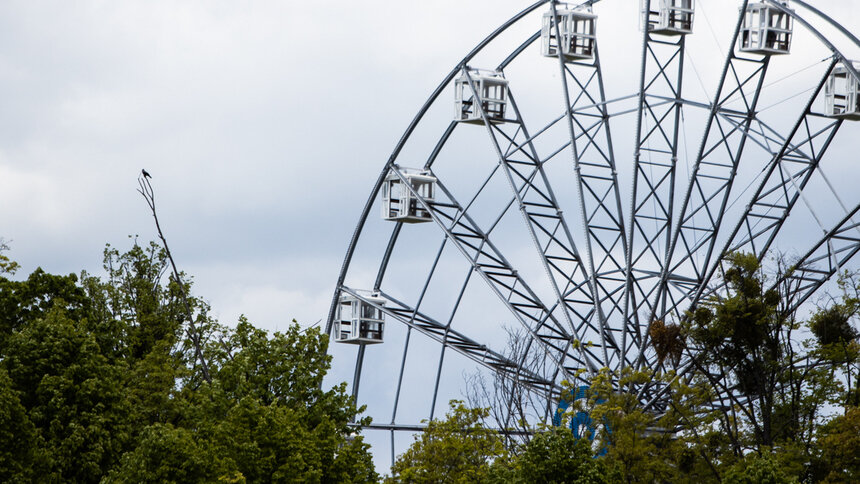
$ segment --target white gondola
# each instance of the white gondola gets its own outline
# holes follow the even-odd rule
[[[788,13],[773,5],[761,2],[750,2],[746,9],[739,37],[739,51],[763,55],[770,55],[789,54],[792,36],[792,17]],[[784,7],[788,7],[788,1],[780,2]]]
[[[684,35],[692,33],[694,10],[694,0],[649,0],[641,0],[641,8],[642,18],[649,31],[656,34],[667,35]]]
[[[557,9],[555,18],[558,24],[558,33],[561,39],[557,38],[556,25],[552,11],[546,12],[543,17],[541,34],[542,38],[542,54],[547,57],[558,57],[560,47],[563,58],[568,61],[585,60],[591,60],[594,56],[596,37],[595,31],[597,18],[589,7],[577,9]]]
[[[505,113],[507,102],[507,88],[508,82],[501,72],[475,69],[468,69],[468,76],[465,72],[455,80],[455,120],[463,123],[484,124],[484,119],[473,94],[477,93],[487,119],[491,123],[500,123],[505,121]]]
[[[430,203],[434,200],[436,185],[436,179],[429,171],[404,169],[401,172],[407,183],[411,186],[415,193],[411,191],[395,173],[391,172],[387,175],[382,188],[382,215],[385,220],[407,223],[420,223],[432,221],[431,215],[420,201],[419,197]]]
[[[831,72],[825,85],[825,113],[831,117],[855,120],[860,120],[860,81],[843,65],[838,65]],[[851,62],[854,70],[860,72],[860,62]]]
[[[365,296],[362,299],[346,293],[340,296],[337,318],[334,325],[334,341],[339,343],[358,344],[377,344],[383,342],[384,319],[381,307],[385,307],[385,300],[376,294]]]

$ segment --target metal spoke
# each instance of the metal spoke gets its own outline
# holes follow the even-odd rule
[[[686,36],[681,36],[674,42],[662,39],[651,33],[646,23],[643,34],[639,100],[631,208],[626,265],[628,269],[626,285],[627,301],[625,308],[625,319],[633,328],[631,346],[642,347],[642,326],[650,322],[639,320],[641,310],[653,312],[650,299],[658,281],[649,273],[635,269],[647,262],[653,263],[658,273],[662,273],[669,257],[669,245],[674,214],[675,180],[680,122],[685,45]],[[654,101],[671,100],[672,104],[655,106]],[[645,5],[646,11],[651,11],[649,0]]]
[[[717,262],[710,270],[705,280],[710,280],[723,262],[723,257],[734,252],[751,252],[761,261],[767,253],[779,231],[829,147],[843,120],[832,120],[813,110],[813,105],[831,70],[837,64],[834,58],[810,98],[802,114],[794,125],[792,132],[773,157],[768,166],[766,174],[726,243]],[[705,284],[699,286],[690,303],[694,306],[708,288]],[[823,122],[824,126],[817,129],[812,127]]]
[[[592,328],[583,328],[576,322],[590,320],[594,307],[592,295],[584,288],[582,282],[587,276],[583,272],[580,255],[573,241],[570,230],[564,218],[529,132],[522,118],[511,90],[507,88],[507,97],[516,116],[509,122],[497,126],[490,121],[483,107],[484,103],[466,68],[463,73],[469,80],[470,87],[499,162],[515,198],[527,230],[534,244],[557,300],[563,309],[562,313],[577,340],[583,342],[588,341],[590,333],[596,333],[603,342],[603,362],[607,359],[605,337]],[[591,374],[597,368],[589,366],[585,369]],[[503,150],[502,143],[508,144],[508,149]],[[581,329],[593,329],[589,333]]]
[[[591,326],[600,328],[601,345],[615,347],[614,358],[606,358],[603,366],[623,365],[623,346],[617,343],[611,331],[618,327],[623,328],[623,287],[627,279],[623,259],[613,251],[617,248],[626,253],[627,248],[608,113],[600,63],[599,50],[595,42],[592,62],[566,62],[559,51],[558,56],[570,141],[569,145],[578,187],[581,217],[587,233],[586,241],[587,267],[591,292],[596,301],[595,321]],[[554,21],[555,37],[560,40],[559,21]],[[553,17],[558,18],[555,2],[550,2]],[[583,134],[585,143],[577,142]],[[591,125],[600,121],[592,130]],[[588,110],[583,106],[594,106]],[[618,324],[612,324],[613,317]]]
[[[775,283],[774,287],[785,285],[788,289],[791,299],[789,311],[795,310],[812,296],[826,282],[843,268],[860,250],[860,223],[854,221],[860,208],[859,203],[834,227],[830,230],[794,264],[790,267],[786,274]]]
[[[440,180],[438,184],[439,189],[449,201],[429,203],[414,190],[396,166],[391,169],[432,216],[451,242],[469,262],[522,326],[536,341],[548,358],[560,367],[565,378],[572,381],[576,378],[576,369],[585,367],[591,362],[581,344],[573,346],[573,338],[537,296],[490,240],[488,235],[474,222]],[[572,349],[579,354],[569,353]]]
[[[728,52],[716,93],[704,130],[704,134],[685,195],[680,205],[680,219],[672,234],[666,262],[663,266],[658,288],[652,303],[649,320],[664,319],[667,315],[657,307],[666,299],[666,291],[670,288],[668,281],[679,276],[693,278],[702,284],[705,270],[712,255],[717,233],[720,227],[738,167],[742,158],[771,56],[756,56],[748,57],[736,55],[733,47]],[[745,119],[734,127],[719,115],[719,108],[737,95],[743,102]],[[736,45],[748,2],[744,0],[730,45]],[[743,90],[748,86],[754,86],[754,92],[750,95]],[[643,356],[640,352],[640,361],[644,362]],[[680,319],[681,315],[676,313],[675,317]]]

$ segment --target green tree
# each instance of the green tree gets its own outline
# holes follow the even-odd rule
[[[779,461],[775,456],[768,452],[761,453],[763,454],[753,453],[749,454],[743,459],[729,468],[724,477],[723,484],[789,484],[798,482],[796,478],[787,475],[781,467]]]
[[[732,440],[736,457],[743,456],[748,446],[760,453],[763,447],[770,448],[787,440],[805,439],[811,440],[816,418],[824,405],[833,402],[840,388],[832,382],[832,365],[815,356],[815,350],[801,351],[794,336],[801,326],[785,308],[789,296],[780,294],[776,288],[766,289],[766,279],[756,257],[745,254],[734,254],[729,257],[725,278],[729,293],[727,298],[710,300],[698,307],[688,322],[687,333],[697,356],[693,361],[700,376],[706,378],[718,392],[728,399],[723,420],[723,429]],[[816,320],[830,320],[825,309],[812,320],[815,328],[825,325]]]
[[[180,288],[175,278],[165,281],[166,253],[156,245],[135,245],[123,254],[109,246],[105,252],[106,280],[88,274],[57,276],[38,270],[22,281],[13,280],[12,262],[4,258],[0,267],[0,465],[0,481],[7,482],[265,482],[376,482],[368,447],[350,425],[359,412],[342,384],[325,391],[321,384],[330,363],[326,337],[317,330],[304,331],[295,323],[284,333],[266,334],[242,318],[235,329],[223,327],[209,317],[207,303],[190,295],[190,283]],[[200,361],[207,361],[209,376],[203,377]]]
[[[722,299],[712,299],[699,306],[685,323],[684,333],[695,356],[692,360],[698,378],[705,379],[721,396],[719,430],[731,443],[731,455],[724,453],[715,457],[722,467],[735,469],[764,469],[775,458],[781,473],[815,483],[827,473],[826,464],[821,460],[822,446],[817,437],[827,409],[835,405],[851,405],[851,376],[856,373],[860,355],[857,330],[851,325],[860,311],[859,298],[847,292],[855,287],[850,278],[843,278],[843,299],[817,310],[807,322],[797,321],[790,309],[792,295],[790,289],[768,283],[758,259],[748,254],[732,254],[728,259],[724,279],[729,293]],[[802,329],[808,329],[814,338],[799,340]]]
[[[377,478],[367,446],[360,436],[350,436],[354,431],[349,425],[358,412],[342,384],[328,391],[322,390],[322,380],[330,365],[330,356],[326,355],[327,338],[316,329],[304,331],[295,323],[284,333],[277,333],[271,337],[241,318],[237,328],[226,335],[221,357],[213,358],[213,384],[189,394],[186,417],[195,424],[199,438],[205,440],[226,462],[225,469],[240,474],[251,482],[375,482]]]
[[[787,314],[780,310],[780,294],[775,290],[765,288],[765,279],[760,265],[753,255],[735,254],[729,257],[729,267],[725,272],[725,281],[731,294],[723,299],[706,301],[697,308],[687,329],[697,354],[695,361],[701,375],[705,375],[719,392],[731,396],[739,394],[749,398],[747,405],[739,398],[732,401],[751,427],[757,447],[772,446],[775,438],[774,425],[774,414],[776,391],[780,383],[780,377],[786,366],[786,338],[794,327]],[[725,426],[735,440],[735,451],[738,456],[742,453],[740,438],[727,417]]]
[[[595,459],[588,440],[584,439],[577,439],[569,428],[559,427],[537,432],[520,450],[511,460],[501,459],[494,463],[488,482],[537,483],[606,484],[616,482],[620,476],[610,470],[604,459]]]
[[[813,315],[809,322],[809,328],[814,335],[816,344],[812,350],[816,359],[825,363],[829,370],[828,376],[831,380],[838,368],[845,377],[846,388],[844,390],[841,403],[847,407],[860,407],[860,331],[854,327],[860,314],[860,283],[854,274],[844,273],[838,282],[843,292],[841,300],[821,309]]]
[[[473,483],[485,481],[488,477],[491,463],[497,458],[504,457],[505,451],[499,436],[491,429],[486,428],[482,422],[488,415],[488,410],[468,408],[461,401],[451,400],[450,408],[444,419],[430,421],[425,431],[415,436],[415,440],[409,448],[398,457],[392,468],[392,475],[386,482],[423,483]]]
[[[713,482],[719,480],[719,474],[713,462],[715,457],[707,451],[714,442],[704,433],[714,420],[714,414],[702,407],[711,398],[706,386],[695,382],[686,384],[674,377],[674,371],[664,374],[654,371],[635,371],[627,367],[617,376],[605,368],[594,377],[584,399],[577,400],[569,412],[586,412],[593,423],[596,446],[606,450],[606,455],[601,458],[615,474],[614,482]],[[660,414],[644,409],[636,394],[616,389],[635,388],[650,380],[660,381],[671,389],[667,394],[667,409]]]
[[[48,310],[46,315],[24,326],[10,337],[2,363],[15,389],[20,392],[22,405],[27,409],[29,419],[36,427],[40,450],[35,475],[40,480],[59,482],[97,482],[105,470],[114,465],[130,439],[129,413],[130,409],[123,395],[123,375],[128,367],[122,362],[112,362],[101,353],[93,335],[85,331],[60,308]]]
[[[85,318],[90,309],[90,302],[84,290],[78,285],[79,279],[73,274],[62,276],[49,274],[38,267],[25,281],[14,281],[0,275],[0,351],[13,333],[26,324],[46,316],[47,312],[56,306],[62,307],[70,318],[77,320]]]
[[[13,388],[12,383],[5,369],[0,368],[0,482],[31,482],[31,470],[34,459],[36,433],[25,408],[20,402],[19,393]]]
[[[860,408],[856,407],[847,408],[846,413],[831,420],[820,430],[820,446],[822,450],[822,458],[826,471],[823,482],[830,483],[849,483],[860,482]]]
[[[123,454],[120,466],[114,467],[104,481],[108,483],[168,483],[211,482],[216,480],[219,475],[226,475],[220,457],[208,449],[199,445],[192,431],[184,428],[176,428],[169,424],[155,424],[145,428],[138,437],[138,442],[134,450]]]

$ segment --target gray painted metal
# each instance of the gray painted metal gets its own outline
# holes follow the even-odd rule
[[[643,32],[640,92],[606,100],[599,54],[590,62],[566,62],[559,56],[564,111],[543,127],[527,127],[513,93],[517,86],[508,86],[509,123],[490,123],[480,109],[497,164],[471,198],[458,203],[441,178],[435,203],[418,198],[443,236],[429,272],[416,302],[404,303],[385,291],[385,276],[404,226],[394,223],[372,287],[386,297],[385,315],[407,327],[390,423],[369,426],[392,432],[420,430],[424,427],[397,421],[409,343],[418,333],[440,344],[429,417],[433,418],[447,350],[452,350],[499,375],[545,397],[548,403],[559,395],[561,377],[587,385],[589,373],[604,365],[617,370],[631,364],[657,369],[648,351],[647,323],[656,318],[681,317],[681,311],[721,289],[711,281],[719,271],[723,256],[732,250],[750,250],[763,259],[843,123],[826,119],[812,109],[820,84],[789,132],[782,134],[760,119],[756,108],[770,63],[767,57],[735,54],[732,41],[713,102],[708,105],[683,98],[685,36],[670,39]],[[487,348],[480,337],[451,326],[469,285],[482,280],[529,336],[526,352],[539,351],[550,364],[546,372],[531,372],[523,363]],[[777,283],[792,287],[799,307],[860,250],[859,225],[854,222],[860,205],[822,236],[797,263],[796,270]],[[430,108],[458,74],[466,72],[470,61],[507,29],[543,5],[555,10],[555,1],[542,0],[530,5],[486,38],[447,75],[413,119],[385,165],[363,209],[346,254],[333,299],[326,330],[330,332],[339,294],[361,295],[344,284],[357,244],[386,174],[401,172],[397,162],[403,147]],[[510,209],[518,209],[554,297],[544,303],[493,242],[501,219]],[[747,141],[763,147],[777,145],[743,215],[725,245],[715,245]],[[469,264],[455,301],[449,313],[431,317],[421,305],[445,248],[454,248]],[[544,164],[566,149],[571,152],[586,246],[581,254],[559,202]],[[633,190],[626,226],[620,200],[610,119],[628,113],[637,113]],[[680,199],[675,192],[679,136],[683,107],[708,110],[707,126],[695,160],[693,175]],[[494,176],[503,176],[512,192],[494,222],[482,227],[471,217],[473,206]],[[831,66],[842,62],[853,75],[859,75],[841,52],[799,14],[772,0],[765,0],[788,13],[834,55]],[[645,404],[659,410],[668,386],[647,384],[635,389]],[[554,149],[539,148],[538,143],[563,121],[570,139]],[[429,171],[459,125],[451,122],[424,162]],[[860,48],[860,40],[830,18],[800,0],[793,2],[837,29]],[[502,71],[540,37],[538,32],[516,47],[498,67]],[[358,395],[365,352],[359,348],[352,392]],[[609,105],[636,97],[637,108],[610,113]],[[733,96],[741,96],[744,109],[732,109],[724,105]],[[677,378],[683,378],[690,367],[689,358],[680,365]],[[639,266],[644,259],[658,261],[657,269]],[[597,339],[597,350],[579,342]]]
[[[558,60],[565,104],[570,150],[577,183],[581,218],[586,234],[586,245],[588,281],[596,310],[587,325],[599,338],[604,357],[603,366],[620,365],[625,355],[614,334],[610,320],[614,315],[617,320],[623,316],[623,287],[626,277],[623,263],[613,251],[619,248],[626,252],[627,246],[625,238],[612,139],[606,107],[606,100],[601,69],[598,42],[594,42],[594,61],[566,62],[559,48]],[[558,22],[554,22],[556,39],[562,39]],[[577,95],[571,101],[571,85],[576,86]],[[556,2],[551,2],[552,15],[557,17]],[[595,106],[588,110],[582,106]],[[581,136],[583,143],[577,143]]]
[[[678,226],[674,229],[648,320],[663,319],[670,315],[657,308],[667,306],[665,299],[669,299],[668,305],[677,308],[679,295],[669,291],[668,281],[680,275],[698,282],[704,280],[704,273],[712,256],[717,233],[720,228],[738,167],[742,158],[771,56],[740,56],[734,52],[748,1],[744,0],[740,9],[738,19],[713,102],[686,192],[680,205],[680,217]],[[740,95],[745,107],[744,114],[734,126],[719,115],[719,107],[736,95]],[[750,96],[743,91],[750,85],[755,85],[754,93]],[[644,352],[640,351],[639,365],[645,364]],[[676,311],[673,315],[678,321],[684,316]],[[704,248],[704,261],[696,257],[702,254]]]
[[[634,171],[626,267],[628,268],[624,319],[632,329],[629,347],[625,340],[624,352],[643,354],[648,332],[644,340],[641,328],[647,328],[651,321],[639,321],[641,311],[656,312],[656,306],[664,301],[650,301],[659,286],[654,275],[662,274],[671,255],[670,242],[674,211],[679,132],[681,118],[683,75],[686,35],[678,36],[674,42],[651,32],[645,27],[643,33],[639,99],[634,160]],[[658,262],[657,270],[646,271],[637,267],[647,258]],[[656,105],[660,99],[673,100],[670,105]],[[650,0],[645,5],[646,11],[650,11]]]
[[[843,121],[830,119],[813,110],[813,105],[837,60],[833,59],[808,101],[803,113],[788,136],[773,156],[766,173],[720,254],[747,252],[754,254],[759,261],[763,260],[792,209],[823,158]],[[691,300],[691,307],[695,305],[706,292],[714,291],[702,283]],[[718,268],[722,274],[722,258],[712,267],[705,279],[711,281]]]
[[[498,160],[516,200],[524,221],[560,307],[573,337],[580,341],[586,341],[586,336],[574,321],[574,317],[584,321],[589,318],[593,303],[590,294],[583,290],[581,282],[585,277],[581,272],[581,259],[572,238],[570,230],[562,217],[562,213],[531,137],[521,116],[510,88],[508,87],[508,99],[515,116],[508,124],[491,124],[479,102],[479,108]],[[594,358],[590,358],[579,346],[587,372],[591,375],[600,368]],[[480,98],[474,85],[469,77],[473,97]],[[605,345],[603,359],[598,361],[606,361]],[[508,144],[507,149],[503,150],[502,144]],[[468,70],[464,69],[464,73],[469,76]]]

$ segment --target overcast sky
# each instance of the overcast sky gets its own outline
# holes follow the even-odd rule
[[[186,1],[182,2],[3,2],[0,6],[0,88],[4,101],[0,116],[0,236],[11,242],[11,256],[22,264],[24,275],[39,265],[52,272],[99,269],[103,244],[128,247],[127,235],[138,234],[143,241],[154,238],[153,223],[135,188],[138,171],[145,167],[152,175],[164,228],[180,267],[196,277],[198,293],[210,299],[216,313],[229,322],[243,312],[263,327],[274,328],[294,317],[307,324],[325,316],[328,298],[361,203],[397,139],[424,99],[459,58],[499,24],[526,5],[522,0],[402,2],[379,0],[326,4],[292,1],[279,2]],[[826,3],[848,26],[857,13],[857,5],[846,1]],[[612,32],[619,39],[631,38],[630,33]]]
[[[331,4],[292,1],[281,2],[188,1],[184,2],[3,2],[0,6],[0,90],[4,101],[0,116],[0,236],[11,242],[11,256],[21,263],[23,276],[38,266],[58,273],[99,270],[104,243],[127,249],[129,235],[138,234],[143,241],[155,238],[152,220],[135,188],[141,167],[151,172],[163,226],[179,266],[196,277],[197,293],[209,299],[223,322],[232,322],[243,312],[259,325],[273,329],[294,318],[308,324],[323,318],[345,248],[364,198],[400,133],[428,93],[460,56],[523,4],[515,1],[431,2],[366,1]]]
[[[130,234],[144,241],[156,238],[152,219],[136,188],[141,167],[152,173],[161,222],[179,267],[195,277],[196,293],[209,300],[217,318],[230,325],[242,313],[264,329],[282,329],[293,317],[308,325],[325,318],[345,249],[367,194],[407,124],[444,75],[489,32],[530,3],[522,0],[469,0],[322,2],[288,0],[279,2],[192,1],[60,2],[9,1],[0,3],[0,234],[11,245],[10,256],[22,265],[21,278],[40,265],[49,272],[100,271],[104,243],[127,250]],[[638,0],[617,0],[597,13],[626,12],[627,20],[600,31],[601,52],[629,59],[610,67],[609,89],[620,86],[615,95],[630,94],[622,88],[637,77],[639,62],[635,14]],[[722,26],[736,14],[734,7],[716,11],[723,0],[699,0],[711,18],[696,17],[696,42],[707,43],[717,55],[731,35]],[[812,1],[858,33],[858,1]],[[722,64],[703,54],[695,60],[707,91],[708,73]],[[842,185],[855,186],[854,176],[835,177]],[[792,46],[802,58],[803,39]],[[706,102],[708,96],[690,94]]]

